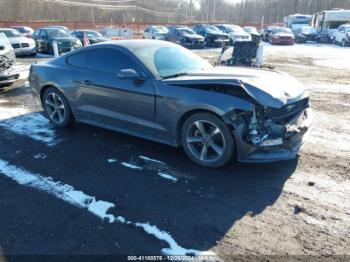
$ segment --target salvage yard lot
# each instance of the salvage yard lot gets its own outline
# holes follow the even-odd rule
[[[96,255],[117,254],[157,255],[162,254],[198,254],[202,251],[211,251],[225,260],[232,260],[234,255],[350,255],[350,114],[350,49],[327,45],[308,44],[291,46],[272,46],[264,44],[265,63],[274,65],[276,69],[290,73],[304,83],[309,91],[314,115],[313,128],[298,159],[270,164],[245,164],[234,162],[222,169],[209,169],[194,165],[181,150],[125,135],[81,124],[71,129],[55,129],[40,113],[40,106],[35,104],[25,78],[31,62],[47,58],[22,58],[17,61],[22,71],[21,80],[15,87],[0,93],[0,199],[0,252],[8,255],[19,254],[92,254]],[[219,54],[219,48],[194,51],[213,62]],[[104,204],[116,205],[105,214],[97,212],[103,210]]]

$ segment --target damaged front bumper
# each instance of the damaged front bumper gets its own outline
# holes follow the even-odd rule
[[[242,136],[243,130],[234,130],[233,133],[236,141],[237,153],[237,157],[239,162],[260,163],[271,162],[287,160],[295,158],[302,147],[304,145],[312,124],[312,111],[310,108],[306,108],[287,123],[284,128],[284,137],[274,137],[264,136],[259,143],[253,144],[246,141]]]
[[[15,70],[13,69],[10,69],[0,72],[0,87],[9,85],[17,81],[19,77],[19,73]]]

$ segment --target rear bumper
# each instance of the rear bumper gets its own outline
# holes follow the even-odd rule
[[[238,161],[242,162],[253,163],[263,163],[281,161],[293,159],[298,155],[298,153],[306,141],[310,131],[312,122],[312,110],[309,108],[302,113],[305,117],[301,123],[299,119],[296,120],[297,126],[297,130],[291,136],[284,140],[282,145],[276,146],[271,146],[259,147],[253,146],[242,141],[242,138],[235,133],[234,134],[237,144],[237,155]]]

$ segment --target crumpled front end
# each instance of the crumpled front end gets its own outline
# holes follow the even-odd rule
[[[291,159],[295,158],[305,141],[305,137],[311,126],[312,111],[309,106],[309,97],[303,99],[286,105],[280,108],[270,108],[255,104],[251,111],[233,111],[230,117],[234,129],[233,133],[235,137],[237,149],[238,160],[242,162],[271,162]]]

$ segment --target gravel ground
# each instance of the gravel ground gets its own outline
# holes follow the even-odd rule
[[[200,250],[210,250],[225,260],[252,260],[267,254],[270,261],[279,261],[287,255],[302,256],[295,259],[310,260],[310,256],[338,260],[347,258],[334,255],[350,255],[350,70],[350,48],[339,48],[334,46],[309,44],[290,46],[272,46],[265,44],[265,64],[275,65],[275,69],[287,72],[303,82],[310,93],[314,117],[313,129],[310,133],[308,142],[296,160],[270,164],[251,165],[232,162],[229,166],[216,170],[210,170],[196,166],[185,157],[181,150],[80,124],[72,130],[53,130],[61,142],[54,146],[45,145],[27,134],[13,132],[4,126],[3,119],[40,110],[39,106],[34,103],[29,89],[25,84],[29,63],[47,58],[19,59],[18,64],[22,71],[22,80],[12,88],[0,93],[0,159],[27,170],[62,181],[97,197],[118,204],[115,213],[135,221],[150,222],[172,235],[179,245]],[[0,253],[9,254],[160,254],[160,250],[168,245],[143,231],[123,224],[108,225],[72,206],[59,201],[49,195],[14,183],[0,176],[0,203],[0,210],[7,210],[0,216]],[[221,50],[215,49],[194,51],[211,61],[216,59]],[[160,170],[176,178],[177,183],[155,175]],[[166,163],[165,165],[140,159],[143,154]],[[143,168],[135,170],[119,164],[126,162]]]

